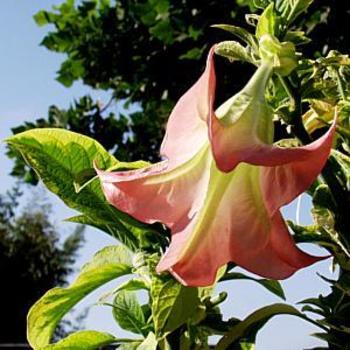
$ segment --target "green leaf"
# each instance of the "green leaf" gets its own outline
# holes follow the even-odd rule
[[[156,350],[158,344],[154,333],[150,332],[147,337],[137,348],[137,350]]]
[[[242,342],[238,345],[240,345],[240,349],[238,350],[254,350],[255,348],[255,344],[248,342]]]
[[[144,289],[145,290],[149,290],[149,286],[148,285],[143,279],[138,278],[134,278],[129,280],[128,280],[121,284],[116,288],[113,290],[106,293],[99,298],[99,303],[105,303],[109,298],[113,296],[117,293],[121,291],[136,291]]]
[[[49,23],[49,20],[48,15],[49,15],[46,11],[40,10],[42,11],[37,12],[33,17],[35,21],[38,26],[43,26]]]
[[[111,232],[112,227],[111,229],[108,224],[106,224],[102,221],[98,220],[94,220],[91,218],[87,216],[83,215],[76,215],[78,216],[71,217],[67,219],[65,219],[66,222],[79,223],[77,224],[88,225],[94,227],[101,230],[105,232]]]
[[[194,315],[199,304],[198,289],[190,287],[185,287],[173,279],[174,278],[164,277],[154,277],[152,281],[151,291],[152,303],[152,312],[156,334],[163,334],[169,332],[171,332],[186,322],[190,317]]]
[[[54,288],[50,290],[38,301],[33,306],[30,310],[28,316],[28,340],[31,346],[35,349],[39,349],[49,344],[52,335],[57,325],[64,315],[75,305],[88,294],[97,288],[110,281],[120,276],[128,274],[132,272],[131,258],[126,248],[119,246],[110,246],[103,249],[95,255],[91,262],[87,263],[82,269],[76,280],[68,288]]]
[[[79,211],[85,215],[85,220],[87,224],[97,223],[93,226],[100,228],[115,237],[135,252],[140,246],[140,241],[146,235],[153,231],[146,225],[142,224],[111,206],[106,200],[98,180],[92,181],[77,193],[74,186],[77,181],[81,181],[82,173],[89,172],[94,161],[103,169],[121,167],[126,169],[127,163],[119,162],[102,147],[99,143],[88,137],[62,129],[43,129],[30,130],[11,137],[7,141],[10,146],[21,153],[24,159],[35,171],[49,190],[61,198],[68,207]],[[135,163],[131,163],[130,167],[135,168]]]
[[[258,283],[271,292],[284,300],[286,300],[285,295],[283,289],[281,285],[278,281],[274,280],[264,279],[259,279],[255,278],[245,275],[242,273],[233,272],[229,272],[224,275],[221,279],[221,281],[232,280],[241,279],[250,280]]]
[[[307,44],[311,42],[311,39],[306,36],[304,31],[295,31],[289,30],[291,31],[288,31],[283,39],[285,41],[290,41],[295,45],[303,45]]]
[[[115,337],[109,334],[95,331],[80,331],[75,333],[74,333],[54,344],[50,344],[39,349],[42,350],[94,350],[99,348],[116,342],[117,340]]]
[[[199,47],[195,47],[189,50],[184,54],[183,54],[178,58],[180,59],[197,60],[199,60],[200,59],[202,55],[204,50],[206,49],[206,45],[205,45],[200,48]]]
[[[313,333],[312,336],[313,336],[327,342],[330,345],[334,345],[330,348],[333,349],[342,349],[347,350],[346,348],[344,349],[343,345],[340,339],[336,336],[332,334],[324,333]],[[329,348],[330,347],[326,348],[329,349]]]
[[[113,303],[113,315],[115,319],[121,328],[128,331],[138,334],[146,335],[144,329],[146,325],[143,312],[141,307],[134,292],[126,291],[125,290],[119,292],[116,296]]]
[[[223,41],[216,45],[215,50],[216,54],[227,58],[231,61],[235,61],[236,60],[241,61],[245,61],[250,63],[255,64],[255,62],[253,58],[246,48],[242,46],[242,45],[235,41]]]
[[[149,288],[149,287],[146,282],[142,279],[136,278],[134,278],[123,283],[116,288],[114,292],[119,292],[124,290],[127,291],[133,291],[142,290],[140,289],[148,290]]]
[[[321,184],[314,190],[313,197],[313,202],[312,215],[317,227],[317,230],[323,233],[324,237],[326,234],[336,246],[332,244],[328,246],[333,247],[335,252],[338,250],[342,251],[346,257],[345,262],[337,253],[337,261],[341,266],[345,268],[347,261],[350,256],[350,252],[344,243],[342,237],[335,228],[336,222],[336,214],[337,210],[334,204],[333,198],[327,185]]]
[[[268,34],[272,36],[276,36],[278,35],[277,30],[277,26],[278,22],[277,17],[274,12],[274,3],[272,2],[264,11],[260,16],[259,19],[256,30],[256,35],[259,40],[263,35]]]
[[[272,62],[275,72],[283,76],[287,76],[296,68],[298,63],[298,59],[296,53],[295,45],[290,42],[280,42],[275,36],[268,34],[264,34],[261,38],[259,42],[259,52],[262,59],[268,62]]]
[[[333,162],[333,164],[335,160],[337,166],[334,166],[334,170],[337,174],[339,178],[342,182],[344,187],[346,188],[349,193],[350,191],[350,157],[346,155],[345,154],[333,149],[331,155]]]
[[[232,349],[235,345],[239,344],[239,341],[248,337],[255,339],[255,337],[260,328],[272,317],[277,315],[288,314],[293,315],[304,318],[304,317],[298,310],[291,306],[284,304],[273,304],[262,308],[254,312],[245,319],[234,326],[222,337],[215,349],[220,350]]]
[[[118,350],[137,350],[141,343],[142,342],[129,342],[131,343],[121,344],[119,345],[117,349]]]
[[[334,201],[331,193],[328,186],[327,185],[322,183],[316,188],[313,194],[313,199],[312,197],[313,205],[317,208],[325,208],[335,212],[336,208],[334,205]]]
[[[227,265],[224,265],[219,268],[219,269],[216,276],[215,281],[211,286],[203,287],[199,287],[198,290],[198,294],[201,301],[211,296],[214,290],[217,283],[225,274],[227,269]]]
[[[169,45],[173,43],[174,39],[173,34],[173,29],[172,27],[169,19],[164,19],[157,22],[157,23],[149,29],[150,34],[152,35],[164,43]]]
[[[167,14],[170,5],[169,0],[149,0],[149,3],[152,5],[159,15],[166,14]]]
[[[320,231],[318,226],[314,225],[304,226],[298,225],[288,220],[287,222],[289,227],[290,227],[294,234],[293,236],[294,240],[298,243],[310,243],[317,244],[323,247],[328,248],[337,249],[338,245],[332,238],[331,236],[323,231]]]
[[[67,219],[64,221],[76,223],[84,225],[88,225],[94,227],[110,234],[114,237],[119,237],[120,233],[119,226],[115,223],[106,222],[101,220],[91,218],[87,216],[83,215],[79,215]],[[140,249],[152,249],[156,250],[160,242],[166,243],[166,236],[160,232],[152,230],[149,228],[145,228],[145,230],[138,233],[139,242],[138,240],[137,245]],[[131,250],[136,250],[136,247],[128,241],[123,243]]]
[[[314,0],[283,0],[285,1],[289,4],[290,8],[287,19],[288,23],[290,23],[294,21],[298,16],[307,10],[309,6],[313,3]]]
[[[240,39],[248,45],[249,45],[253,48],[257,49],[258,45],[258,42],[254,35],[253,35],[243,28],[232,25],[222,24],[217,24],[219,25],[214,25],[211,27],[224,30],[234,35]]]

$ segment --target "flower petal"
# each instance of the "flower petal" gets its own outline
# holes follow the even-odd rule
[[[200,150],[194,158],[178,167],[169,170],[167,161],[155,164],[147,168],[134,170],[123,172],[107,172],[96,169],[101,182],[104,193],[108,201],[117,208],[139,220],[146,223],[162,222],[172,229],[179,229],[185,226],[201,205],[205,196],[207,184],[209,176],[209,167],[208,163],[209,153],[208,143]]]
[[[222,174],[213,164],[211,172],[210,185],[206,199],[201,209],[182,231],[173,233],[172,240],[170,246],[157,267],[158,272],[169,270],[181,283],[192,286],[205,286],[213,283],[218,269],[225,264],[231,261],[252,272],[268,278],[284,279],[288,277],[300,268],[311,264],[322,258],[313,257],[299,250],[290,235],[278,211],[272,218],[268,215],[259,185],[260,168],[245,164],[240,164],[231,174]]]
[[[303,162],[307,163],[315,157],[324,159],[325,155],[327,160],[331,148],[333,136],[335,130],[336,122],[334,121],[330,129],[322,137],[308,145],[300,147],[290,148],[284,148],[261,143],[260,141],[255,141],[256,137],[249,132],[247,132],[241,127],[239,131],[236,126],[226,127],[222,125],[217,119],[213,119],[212,128],[215,137],[211,140],[214,153],[218,168],[224,172],[228,172],[235,168],[239,162],[245,162],[250,164],[267,166],[272,167],[287,164],[293,162]],[[320,171],[325,163],[325,159],[322,166],[319,169],[319,171],[313,172],[315,178]],[[247,121],[247,130],[249,125]]]
[[[258,68],[254,75],[243,89],[220,106],[216,111],[211,113],[208,121],[210,133],[210,140],[213,154],[218,167],[221,171],[228,172],[234,169],[238,163],[247,161],[250,157],[255,155],[266,144],[272,143],[273,139],[273,127],[272,114],[270,109],[266,103],[264,95],[265,88],[272,71],[272,67],[267,63]]]
[[[267,63],[260,66],[245,87],[238,93],[229,99],[214,112],[212,110],[209,120],[210,140],[213,154],[218,167],[222,172],[230,172],[241,162],[245,162],[250,164],[268,166],[277,166],[304,160],[307,162],[316,155],[322,158],[327,151],[329,153],[336,124],[336,117],[330,129],[324,136],[312,143],[306,146],[295,148],[283,148],[272,145],[273,139],[273,129],[272,112],[266,103],[264,94],[267,82],[272,72],[271,66]]]
[[[214,45],[208,55],[206,68],[204,72],[197,82],[182,96],[174,108],[169,118],[165,136],[161,148],[161,155],[165,156],[170,162],[169,166],[173,167],[183,163],[190,159],[201,149],[208,139],[208,131],[206,122],[213,107],[216,81],[213,59],[214,51]]]
[[[278,280],[288,278],[297,271],[302,268],[329,257],[316,257],[308,254],[302,251],[297,247],[288,230],[284,221],[281,216],[280,212],[277,212],[271,219],[271,228],[269,234],[269,240],[267,244],[254,252],[240,255],[235,262],[249,271],[266,278],[276,279]]]
[[[262,159],[264,160],[266,165],[282,164],[282,165],[262,167],[260,179],[261,187],[263,191],[263,196],[265,204],[270,216],[273,216],[279,208],[295,199],[298,196],[309,188],[313,182],[321,172],[328,158],[332,145],[332,141],[336,125],[336,119],[329,130],[324,135],[314,142],[308,145],[303,147],[287,149],[275,148],[271,149],[270,155],[262,155]]]

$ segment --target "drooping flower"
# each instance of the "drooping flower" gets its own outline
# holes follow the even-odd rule
[[[334,125],[317,141],[299,148],[281,148],[273,145],[273,127],[272,114],[264,98],[266,84],[272,73],[272,64],[265,62],[255,73],[244,89],[224,103],[214,112],[213,108],[216,80],[212,48],[208,56],[206,69],[200,78],[180,99],[171,113],[160,152],[165,161],[137,170],[118,172],[108,172],[97,170],[107,199],[117,208],[146,223],[162,222],[171,229],[172,237],[170,246],[157,266],[157,272],[170,271],[181,283],[192,286],[206,286],[212,284],[220,267],[231,261],[252,272],[267,278],[285,279],[298,270],[321,259],[302,252],[294,243],[279,210],[284,205],[290,202],[309,187],[320,172],[326,161],[331,148]]]

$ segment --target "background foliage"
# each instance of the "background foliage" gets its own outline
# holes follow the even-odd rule
[[[27,122],[13,129],[14,133],[37,127],[61,127],[87,135],[98,141],[118,159],[128,161],[140,159],[154,161],[159,159],[158,151],[168,114],[177,100],[195,80],[202,70],[207,50],[213,43],[230,39],[230,35],[209,26],[220,23],[239,25],[251,30],[244,18],[247,8],[257,11],[251,0],[227,1],[162,0],[84,1],[75,2],[67,0],[51,11],[42,10],[34,17],[38,25],[53,25],[53,29],[44,38],[41,44],[52,52],[65,53],[66,57],[57,73],[57,80],[68,87],[78,80],[91,87],[107,90],[111,95],[111,100],[102,104],[85,96],[74,102],[68,110],[52,105],[46,115],[34,122]],[[312,40],[304,49],[307,56],[311,57],[326,54],[330,49],[349,52],[350,35],[340,24],[350,21],[348,6],[345,1],[327,0],[317,0],[307,13],[298,19],[295,29],[301,25]],[[217,59],[219,82],[216,103],[219,104],[244,85],[252,71],[252,66],[239,63],[232,65],[222,59]],[[34,174],[15,153],[9,151],[9,156],[16,159],[12,174],[31,183],[37,182]]]
[[[83,232],[82,227],[78,227],[76,231],[69,235],[64,242],[60,242],[59,234],[49,218],[50,212],[50,207],[36,198],[37,204],[18,210],[18,203],[21,198],[21,194],[17,187],[5,195],[0,196],[0,273],[6,284],[2,286],[1,294],[0,307],[6,320],[1,326],[0,343],[26,343],[26,318],[30,307],[45,291],[58,285],[65,285],[68,274],[72,273],[77,251],[83,242]],[[56,334],[61,337],[69,327],[65,324],[58,329]]]

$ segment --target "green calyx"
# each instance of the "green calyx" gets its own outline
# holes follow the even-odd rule
[[[297,66],[297,59],[295,47],[293,43],[289,42],[281,42],[275,37],[269,34],[265,34],[260,38],[259,43],[259,52],[260,56],[263,61],[270,61],[273,65],[274,71],[282,76],[286,76],[290,74]]]

